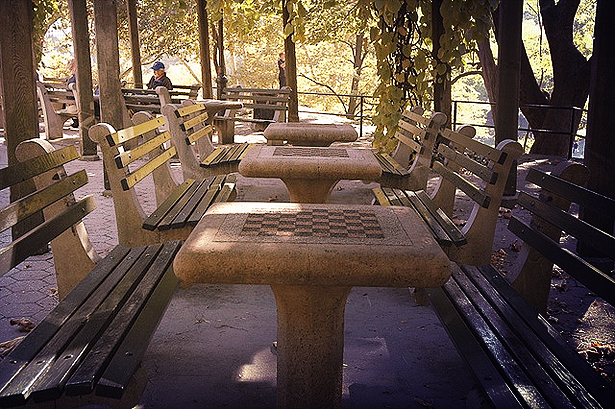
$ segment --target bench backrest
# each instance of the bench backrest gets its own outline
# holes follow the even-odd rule
[[[182,105],[168,104],[163,107],[163,114],[168,120],[169,131],[171,135],[172,142],[175,147],[182,166],[182,171],[185,178],[201,179],[207,175],[204,169],[200,165],[200,161],[205,158],[213,152],[215,148],[211,141],[213,130],[207,109],[204,104],[191,101],[186,101]]]
[[[16,149],[16,156],[22,162],[0,169],[0,189],[17,188],[24,189],[24,181],[33,184],[34,190],[0,209],[0,225],[3,232],[20,225],[13,232],[13,237],[18,231],[22,234],[0,249],[0,275],[5,273],[51,242],[59,294],[62,299],[91,269],[100,258],[93,250],[81,219],[96,207],[93,197],[87,196],[79,200],[74,199],[74,191],[88,183],[87,173],[84,169],[68,176],[63,165],[78,158],[78,154],[74,146],[69,146],[56,151],[48,142],[38,139],[21,142]],[[43,216],[38,218],[28,218],[41,212]]]
[[[510,140],[501,141],[495,149],[472,138],[476,131],[471,127],[465,127],[456,132],[446,128],[440,131],[432,169],[439,177],[435,190],[431,195],[432,202],[452,218],[454,205],[458,189],[474,202],[471,213],[466,223],[461,229],[467,240],[467,244],[459,247],[455,246],[448,247],[449,257],[455,262],[472,265],[481,265],[490,263],[497,219],[508,177],[513,165],[523,152],[523,148],[518,142]]]
[[[145,116],[147,120],[132,118],[139,124],[117,131],[111,125],[104,123],[99,123],[90,128],[89,137],[100,146],[113,197],[120,244],[131,246],[152,243],[134,242],[139,239],[131,231],[139,232],[142,228],[143,221],[146,217],[146,213],[139,201],[135,186],[151,174],[154,180],[156,203],[160,205],[177,185],[171,174],[170,161],[176,154],[176,148],[168,143],[171,137],[169,132],[160,128],[166,124],[166,120],[163,116],[153,117],[148,112],[138,112],[134,117]]]
[[[41,111],[42,111],[47,139],[54,139],[63,137],[63,124],[68,117],[77,117],[78,114],[77,103],[74,92],[66,84],[60,83],[44,83],[37,80],[37,93]],[[65,109],[61,114],[57,113],[70,105],[74,106],[74,112]]]
[[[161,114],[161,107],[169,103],[180,103],[187,99],[195,100],[200,89],[200,85],[174,85],[172,90],[169,90],[165,87],[161,86],[154,89],[122,88],[122,92],[125,100],[126,108],[135,112],[141,111],[145,111],[157,114]]]
[[[524,265],[514,285],[539,311],[545,311],[550,287],[552,267],[554,263],[589,289],[609,303],[615,306],[615,280],[612,276],[615,253],[615,238],[613,234],[613,227],[615,211],[615,200],[581,187],[578,183],[584,184],[589,177],[588,171],[580,164],[565,163],[568,175],[557,176],[534,169],[529,170],[526,180],[542,188],[539,196],[523,192],[519,193],[518,204],[532,214],[532,222],[528,224],[515,214],[509,222],[508,229],[530,246],[533,253],[528,254]],[[577,204],[586,215],[610,218],[607,228],[601,228],[575,215],[576,209],[572,204]],[[586,255],[588,248],[595,254]],[[560,243],[561,237],[565,237],[564,243]],[[540,253],[542,257],[536,257],[536,253]]]
[[[243,108],[251,111],[258,110],[275,110],[272,121],[277,122],[284,122],[286,119],[286,113],[288,110],[288,105],[290,98],[290,88],[286,87],[279,89],[238,88],[228,87],[224,89],[220,99],[240,102],[243,104]],[[226,112],[224,116],[229,116]]]
[[[406,166],[412,180],[406,187],[412,190],[425,189],[430,171],[432,156],[432,152],[437,139],[438,133],[446,123],[447,119],[446,114],[439,112],[433,112],[430,117],[424,116],[424,110],[420,107],[416,106],[411,109],[406,109],[398,122],[398,127],[394,137],[398,142],[396,147],[391,157],[399,164]]]

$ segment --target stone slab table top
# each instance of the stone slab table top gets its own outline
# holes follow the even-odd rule
[[[295,146],[308,146],[325,147],[330,145],[334,142],[352,142],[356,140],[358,135],[355,129],[350,124],[331,124],[290,122],[286,123],[278,122],[269,125],[264,132],[264,136],[268,141],[268,145],[282,145],[284,141]]]
[[[214,116],[221,111],[228,109],[241,109],[244,105],[240,102],[236,101],[232,101],[213,99],[202,99],[195,102],[204,104],[207,110],[208,114],[208,123],[210,123],[214,120]]]
[[[418,215],[409,207],[356,205],[233,202],[214,204],[197,225],[174,259],[174,272],[184,284],[205,283],[270,284],[276,298],[278,334],[277,365],[277,408],[341,407],[344,311],[347,296],[353,286],[428,287],[441,286],[450,276],[450,262]]]
[[[246,177],[281,178],[289,191],[291,201],[299,203],[326,203],[335,185],[341,180],[356,180],[373,181],[378,179],[381,174],[381,168],[372,152],[367,149],[344,147],[309,147],[287,146],[253,146],[239,164],[239,172]]]

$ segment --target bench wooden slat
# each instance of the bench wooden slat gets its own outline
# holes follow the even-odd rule
[[[584,207],[593,211],[598,214],[615,214],[615,200],[592,191],[581,186],[571,184],[555,176],[544,173],[534,169],[530,169],[527,176],[527,181],[542,186],[546,189],[555,194],[566,198]]]
[[[22,342],[18,344],[12,352],[9,359],[0,361],[0,385],[4,385],[16,376],[33,358],[56,333],[61,326],[77,311],[88,297],[95,291],[132,249],[122,246],[116,246],[83,280],[79,282],[73,291],[69,293],[63,301],[54,308],[41,323],[35,327]],[[0,404],[3,404],[4,390],[3,388],[0,395]]]
[[[192,145],[190,144],[194,143],[199,140],[203,137],[208,137],[212,134],[213,130],[213,128],[211,125],[207,125],[202,128],[196,131],[189,135],[186,139],[187,144]]]
[[[121,181],[122,188],[125,190],[129,190],[130,188],[153,172],[157,168],[161,166],[167,164],[165,163],[177,153],[175,147],[171,147],[154,158],[139,168],[132,172],[127,175]]]
[[[159,116],[141,124],[126,128],[118,131],[114,133],[109,134],[107,139],[110,146],[114,146],[119,144],[124,143],[134,138],[145,134],[154,130],[158,129],[158,127],[166,124],[166,120],[163,116]]]
[[[48,400],[60,398],[64,387],[68,393],[70,389],[66,383],[69,377],[74,377],[90,370],[92,360],[97,361],[107,359],[112,352],[115,344],[119,342],[120,334],[113,337],[108,336],[110,330],[120,325],[124,331],[131,324],[130,310],[141,306],[147,290],[152,288],[156,282],[149,282],[146,278],[146,274],[153,271],[150,267],[154,261],[159,261],[156,257],[161,247],[159,244],[150,246],[143,251],[140,256],[118,283],[92,314],[88,316],[86,321],[57,358],[51,364],[40,379],[33,384],[30,391],[34,400]],[[91,393],[91,389],[80,394]],[[113,320],[108,327],[111,318]]]
[[[0,250],[0,270],[3,274],[23,261],[32,254],[32,248],[37,248],[43,243],[48,243],[58,235],[80,221],[86,215],[96,208],[93,197],[87,196],[73,204],[56,217],[39,225]]]
[[[534,334],[557,358],[567,368],[573,372],[575,376],[590,393],[601,401],[606,402],[612,398],[612,389],[604,388],[604,380],[594,369],[589,366],[584,358],[573,348],[568,344],[558,331],[552,328],[544,316],[536,314],[536,310],[529,306],[525,299],[490,265],[476,267],[462,266],[462,268],[480,288],[483,293],[488,294],[489,298],[499,305],[505,301],[508,308],[500,307],[500,311],[507,311],[507,316],[518,315]],[[575,395],[585,393],[575,391]],[[566,380],[567,385],[573,381]],[[518,328],[515,323],[512,328]],[[539,358],[543,355],[538,353]]]
[[[66,394],[71,395],[78,395],[90,393],[94,390],[95,384],[102,374],[108,362],[108,356],[113,353],[113,350],[119,347],[125,338],[129,327],[133,329],[133,324],[138,318],[147,300],[157,288],[158,284],[162,278],[170,269],[174,256],[179,249],[180,242],[172,242],[162,246],[156,245],[148,246],[144,254],[134,266],[146,271],[136,282],[135,288],[119,310],[113,321],[98,338],[91,351],[85,358],[77,370],[70,378],[66,384]],[[149,341],[152,330],[151,325],[147,332],[142,333],[143,341]],[[155,316],[154,330],[157,325],[157,321],[162,316]],[[140,350],[144,353],[144,349]]]
[[[506,312],[507,305],[503,302],[496,305],[500,307],[497,312],[491,302],[478,289],[475,282],[470,280],[472,269],[468,268],[468,274],[456,274],[454,278],[474,305],[479,309],[486,322],[495,330],[504,347],[509,351],[519,365],[531,380],[531,385],[536,385],[539,393],[555,407],[560,408],[574,408],[574,405],[561,389],[549,373],[563,379],[567,387],[573,389],[581,395],[584,393],[582,388],[559,361],[535,336],[520,319],[514,315],[507,317]],[[536,398],[533,394],[527,397],[529,403],[534,403]],[[589,402],[596,404],[591,397],[587,396]],[[477,273],[473,278],[480,279],[481,275]],[[518,389],[522,394],[524,389]],[[512,322],[504,319],[511,318]],[[496,354],[495,359],[500,359]],[[579,399],[579,395],[574,398]]]
[[[580,281],[589,289],[601,295],[605,300],[611,304],[615,304],[615,280],[567,249],[561,247],[555,242],[542,233],[526,224],[518,219],[514,217],[509,220],[509,230],[519,237],[526,243],[540,251],[543,255],[551,260],[563,269],[567,271],[574,272],[574,276]],[[609,288],[609,292],[604,291]]]
[[[506,154],[494,148],[484,144],[476,140],[469,138],[466,136],[447,128],[440,131],[441,135],[447,139],[462,146],[464,146],[483,157],[494,162],[501,164],[504,162]]]
[[[212,203],[228,201],[234,189],[235,185],[236,176],[231,174],[232,175],[217,175],[211,185],[206,195],[193,212],[188,221],[188,225],[196,225]]]
[[[195,209],[187,207],[202,181],[195,181],[174,204],[164,216],[158,225],[157,228],[162,231],[167,230],[173,227],[180,227],[185,224],[182,216],[186,211],[189,215]]]
[[[566,348],[566,343],[557,346],[555,354],[550,348],[554,343],[545,343],[544,337],[540,337],[535,331],[536,325],[530,326],[526,320],[528,316],[522,317],[495,289],[493,281],[498,280],[493,273],[489,274],[492,280],[487,279],[485,272],[489,266],[484,266],[481,270],[467,266],[463,266],[464,275],[458,276],[464,279],[468,286],[474,286],[480,290],[483,305],[479,308],[484,312],[490,310],[491,314],[486,316],[487,321],[494,325],[499,324],[498,332],[509,347],[515,351],[526,350],[531,351],[532,356],[517,356],[516,359],[523,365],[527,372],[534,375],[533,381],[549,398],[555,407],[565,407],[570,399],[585,407],[600,407],[599,403],[588,392],[585,386],[570,371],[566,364],[569,360],[563,360],[558,357],[571,355],[580,358],[577,352],[571,348]],[[563,387],[572,391],[562,400],[554,401],[564,393],[559,387]],[[573,358],[573,370],[578,371],[580,361]],[[590,384],[596,384],[596,375],[588,378]],[[545,333],[545,328],[538,327],[538,333]],[[535,314],[528,321],[535,323]],[[517,338],[513,331],[522,339]],[[527,305],[524,301],[520,305]],[[500,287],[505,286],[501,282]],[[513,339],[517,344],[513,344]]]
[[[209,154],[201,163],[200,165],[204,167],[208,166],[219,161],[217,159],[225,154],[225,147],[216,147],[214,151]]]
[[[588,245],[592,248],[601,252],[606,256],[615,254],[615,237],[607,233],[596,228],[590,224],[556,207],[535,198],[522,191],[518,198],[517,203],[527,209],[531,209],[532,213],[548,221],[555,226],[574,236],[583,243]]]
[[[160,145],[170,140],[170,133],[166,131],[147,141],[137,146],[130,150],[119,153],[115,157],[115,162],[118,169],[125,167],[129,165],[137,160],[142,158],[149,153],[159,149]]]
[[[472,370],[472,374],[483,374],[480,379],[476,378],[490,398],[496,408],[524,408],[503,378],[499,371],[491,361],[464,320],[462,315],[458,312],[450,301],[445,291],[440,287],[426,289],[431,304],[444,324],[445,329],[466,363]]]
[[[32,215],[70,194],[80,187],[84,186],[88,180],[86,170],[81,170],[45,188],[24,197],[8,205],[0,210],[0,232],[8,229],[27,217]]]
[[[424,220],[433,233],[435,238],[441,246],[449,246],[453,243],[451,236],[445,228],[447,217],[441,213],[433,212],[433,207],[427,205],[430,200],[422,200],[417,196],[417,192],[406,191],[407,196],[415,209]]]
[[[192,187],[194,187],[194,192],[188,192],[185,194],[191,196],[185,205],[177,215],[173,219],[170,223],[171,228],[182,226],[186,224],[191,214],[202,200],[204,196],[211,187],[214,177],[209,177],[199,183],[195,183]]]
[[[77,335],[83,326],[87,324],[88,320],[100,306],[100,305],[116,287],[117,283],[123,279],[127,271],[131,271],[132,266],[136,260],[136,256],[140,256],[144,249],[133,249],[129,254],[107,278],[90,294],[73,314],[65,320],[61,328],[46,342],[29,363],[19,372],[19,376],[13,379],[0,393],[0,405],[23,405],[30,395],[33,384],[44,375],[47,369],[55,360],[59,352],[63,350],[65,345]]]
[[[183,106],[183,105],[174,110],[176,118],[180,118],[189,115],[195,112],[199,112],[205,109],[205,105],[200,103],[196,104],[192,104]]]
[[[459,308],[464,317],[473,317],[471,322],[465,321],[470,325],[473,332],[478,335],[479,341],[484,349],[489,353],[491,358],[497,360],[499,367],[508,383],[510,383],[514,392],[521,395],[520,398],[535,407],[549,407],[549,405],[505,346],[497,335],[493,331],[487,321],[476,308],[461,285],[456,279],[462,275],[457,270],[452,277],[443,287],[445,291],[455,302],[456,307]],[[465,289],[469,291],[472,289]]]
[[[420,143],[413,139],[398,131],[395,134],[395,138],[402,142],[415,152],[420,153],[424,147]],[[413,128],[414,130],[411,135],[425,135],[425,132],[413,126],[407,125],[399,125],[400,127],[405,126]]]
[[[433,170],[443,177],[447,179],[463,192],[471,199],[482,207],[488,208],[491,200],[489,196],[456,173],[451,171],[439,162],[435,161],[433,165]]]
[[[180,125],[181,126],[183,131],[185,131],[189,130],[202,123],[206,122],[209,117],[207,111],[205,111],[201,113],[192,118],[187,119],[183,121]]]
[[[409,174],[408,170],[406,169],[396,161],[390,155],[386,153],[375,153],[376,158],[382,166],[383,170],[395,175],[403,176]]]
[[[161,221],[173,206],[195,182],[194,180],[190,179],[185,181],[174,189],[164,202],[149,216],[144,220],[143,224],[143,228],[147,230],[154,230],[157,228]]]
[[[474,174],[487,183],[491,184],[495,184],[498,178],[498,174],[490,169],[486,166],[451,148],[444,144],[440,144],[437,151],[447,159],[452,161]]]
[[[127,334],[114,357],[109,363],[103,374],[96,384],[96,395],[121,399],[132,376],[138,368],[153,335],[179,282],[171,267],[169,266],[138,318]],[[168,259],[172,261],[179,248],[179,242],[174,242],[178,244],[170,250],[166,244],[161,252],[168,252],[172,255]]]
[[[47,155],[43,155],[6,167],[0,169],[0,191],[18,183],[30,179],[34,176],[38,175],[47,171],[63,165],[79,157],[75,146],[69,146],[51,152]]]
[[[393,189],[389,188],[382,188],[381,191],[382,191],[386,201],[390,204],[388,205],[397,206],[401,206],[402,204],[398,196]]]

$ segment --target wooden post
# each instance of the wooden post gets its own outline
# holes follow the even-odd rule
[[[0,8],[0,93],[2,93],[3,107],[5,111],[5,125],[4,130],[7,149],[8,165],[12,165],[18,162],[15,155],[15,151],[18,144],[25,140],[39,137],[39,127],[36,88],[36,77],[32,38],[33,34],[33,12],[31,0],[1,0]],[[44,220],[41,212],[13,227],[11,236],[15,239],[39,224]],[[10,187],[10,200],[13,201],[33,191],[35,187],[33,182],[29,181],[17,187]],[[41,255],[48,250],[45,244],[39,251]]]
[[[587,133],[584,156],[584,162],[588,168],[591,176],[588,182],[588,188],[606,196],[615,199],[615,163],[613,159],[615,155],[615,140],[612,135],[612,131],[615,125],[615,119],[612,108],[615,108],[615,78],[611,74],[615,68],[615,56],[612,51],[612,39],[615,35],[615,27],[612,20],[615,16],[615,3],[607,0],[597,0],[596,14],[590,85]],[[582,208],[581,213],[582,219],[587,221],[607,232],[614,233],[614,214],[594,214]],[[597,257],[596,251],[590,243],[586,243],[583,249],[579,249],[585,255]],[[613,269],[613,265],[611,261],[603,269],[608,272]]]
[[[81,142],[80,147],[80,154],[83,160],[96,160],[100,159],[97,154],[97,146],[88,136],[88,131],[95,123],[94,103],[93,94],[89,38],[89,34],[87,16],[87,8],[85,0],[69,0],[68,3],[70,11],[73,41],[73,50],[75,58],[76,67],[76,82],[79,111],[79,130]]]
[[[297,73],[296,66],[296,60],[295,45],[293,41],[292,34],[291,34],[284,39],[285,57],[285,62],[286,84],[290,87],[291,91],[289,103],[288,118],[288,122],[299,122],[298,107]],[[282,1],[283,11],[283,30],[289,22],[290,16],[287,7],[287,0]]]
[[[217,80],[217,98],[221,100],[223,89],[226,87],[228,80],[225,74],[225,67],[224,48],[223,25],[223,18],[222,16],[218,22],[218,42],[219,60],[219,64]]]
[[[213,98],[212,81],[211,71],[210,54],[209,32],[208,25],[208,17],[206,8],[207,4],[207,0],[197,0],[197,6],[199,26],[199,47],[200,51],[201,73],[203,98],[209,99]]]
[[[8,165],[16,164],[15,148],[22,141],[32,138],[39,137],[39,130],[36,88],[36,77],[32,43],[33,19],[32,4],[30,0],[2,0],[0,4],[0,54],[0,73],[3,97],[3,107],[5,111],[5,136],[7,147]]]
[[[497,95],[495,133],[495,145],[506,139],[518,140],[518,132],[519,99],[520,87],[520,64],[522,39],[523,1],[519,0],[501,2],[499,8],[498,61],[498,77],[496,89]],[[517,171],[515,162],[510,173],[504,195],[510,197],[516,194]]]
[[[127,0],[127,8],[129,23],[129,32],[131,45],[133,80],[135,88],[143,88],[143,84],[141,64],[140,46],[139,39],[139,34],[137,20],[137,11],[136,0]]]
[[[94,2],[94,10],[99,81],[100,99],[101,121],[109,124],[118,130],[123,128],[123,111],[122,113],[123,97],[119,76],[119,60],[116,0],[98,0]],[[105,173],[105,189],[110,190],[109,183]]]
[[[452,126],[452,119],[451,115],[452,111],[451,90],[450,69],[447,64],[447,69],[445,73],[441,75],[437,73],[434,84],[434,111],[443,112],[447,117],[449,126]],[[443,64],[438,57],[438,53],[440,49],[439,39],[444,33],[443,19],[440,10],[443,0],[432,0],[432,56],[438,63]]]

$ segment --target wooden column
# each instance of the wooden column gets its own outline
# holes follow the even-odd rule
[[[96,37],[97,60],[99,79],[101,121],[110,124],[117,130],[123,129],[122,95],[119,77],[119,57],[118,42],[117,19],[117,0],[96,0],[94,3],[94,10]],[[110,190],[109,183],[105,172],[104,182],[106,190]]]
[[[498,61],[498,76],[496,89],[497,95],[495,134],[495,145],[506,139],[518,140],[519,95],[520,87],[520,63],[522,38],[523,0],[511,0],[501,2],[499,8]],[[515,162],[514,168],[510,173],[504,196],[512,196],[516,195],[516,185],[517,175]]]
[[[615,199],[615,161],[615,140],[612,135],[615,127],[615,117],[612,112],[615,107],[615,78],[612,74],[615,69],[615,55],[612,50],[612,41],[615,36],[615,26],[612,21],[615,16],[615,3],[611,0],[598,0],[596,8],[596,14],[590,83],[589,103],[587,133],[585,148],[584,161],[589,169],[591,177],[588,183],[588,188],[611,198]],[[612,234],[615,215],[609,214],[590,214],[582,208],[582,218]]]
[[[289,104],[288,119],[289,122],[299,122],[298,107],[297,78],[297,71],[296,60],[295,45],[291,34],[285,38],[284,42],[285,56],[285,63],[286,83],[291,89]],[[282,1],[283,11],[283,29],[289,22],[290,16],[287,7],[287,0]]]
[[[0,6],[0,81],[3,98],[3,107],[5,111],[5,135],[7,147],[8,165],[16,164],[15,148],[22,141],[39,136],[38,112],[36,90],[36,75],[33,54],[32,40],[33,22],[33,15],[32,4],[30,0],[2,0]]]
[[[223,29],[223,18],[222,16],[218,22],[218,39],[219,63],[217,79],[217,98],[221,100],[223,89],[226,87],[228,80],[225,74],[224,42]]]
[[[207,4],[207,0],[197,0],[197,5],[199,28],[199,46],[200,52],[201,72],[202,88],[203,98],[209,99],[213,98],[212,81],[210,55],[209,30],[208,27],[208,17],[206,8]]]
[[[133,80],[135,88],[143,88],[140,48],[137,15],[137,11],[136,0],[127,0],[127,8],[129,23],[129,32],[131,45]]]
[[[447,116],[449,126],[452,125],[452,109],[451,92],[450,69],[448,65],[445,74],[437,74],[434,83],[434,111],[442,112]],[[443,0],[432,0],[432,57],[437,60],[440,64],[443,64],[438,57],[438,53],[440,49],[439,39],[444,33],[443,19],[440,10]]]
[[[76,68],[76,84],[78,97],[79,115],[79,130],[81,142],[80,147],[80,154],[84,160],[98,160],[97,150],[97,146],[88,136],[88,132],[91,126],[95,124],[94,106],[89,37],[87,7],[86,0],[68,0],[71,17],[73,44],[73,50],[75,58]]]

